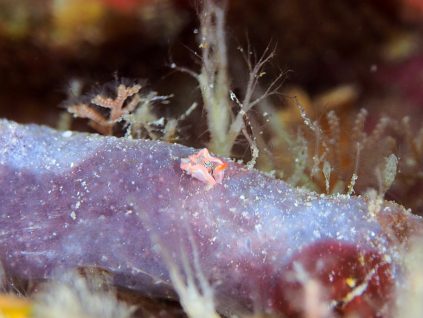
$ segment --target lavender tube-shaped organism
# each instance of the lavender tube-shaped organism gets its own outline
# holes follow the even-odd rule
[[[383,203],[377,214],[369,213],[367,201],[358,197],[336,196],[322,196],[292,188],[285,183],[229,161],[222,183],[208,189],[205,184],[182,171],[180,161],[197,151],[183,146],[153,141],[135,140],[69,132],[61,132],[35,125],[20,125],[3,119],[0,123],[0,257],[7,274],[26,279],[50,278],[53,273],[86,266],[100,267],[112,273],[116,284],[156,297],[174,297],[168,267],[163,255],[180,265],[185,259],[192,263],[195,254],[202,272],[213,288],[217,311],[226,314],[250,312],[259,306],[261,310],[295,316],[305,310],[309,283],[314,281],[321,290],[322,301],[335,313],[355,312],[363,316],[388,316],[396,287],[402,276],[398,251],[413,229],[422,222],[394,203]]]

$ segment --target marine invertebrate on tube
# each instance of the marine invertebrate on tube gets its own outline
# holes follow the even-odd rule
[[[0,127],[0,259],[9,275],[28,279],[51,278],[54,272],[87,266],[104,268],[111,273],[115,284],[157,297],[175,297],[169,272],[169,260],[180,267],[193,262],[214,290],[213,297],[217,312],[228,315],[250,313],[254,310],[287,315],[297,315],[307,312],[310,304],[308,296],[319,287],[322,305],[333,314],[354,313],[363,316],[389,316],[397,284],[401,284],[401,263],[397,252],[422,225],[422,221],[394,203],[384,201],[376,213],[369,213],[368,203],[364,198],[345,196],[323,196],[300,190],[236,163],[229,162],[222,185],[204,192],[204,185],[180,170],[180,162],[197,151],[191,148],[154,141],[134,140],[69,132],[58,132],[48,128],[34,125],[21,125],[2,119]]]
[[[210,187],[213,187],[217,183],[222,183],[224,175],[224,171],[227,167],[229,165],[216,157],[211,156],[206,147],[197,153],[186,158],[182,158],[180,165],[181,169],[185,171],[193,177],[205,183]]]

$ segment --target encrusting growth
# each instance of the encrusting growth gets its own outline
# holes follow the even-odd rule
[[[423,228],[422,220],[394,203],[383,201],[378,213],[373,213],[364,198],[338,195],[324,196],[301,190],[228,160],[222,186],[214,186],[208,191],[180,168],[181,160],[191,156],[194,161],[207,166],[217,179],[214,163],[221,164],[203,150],[202,155],[192,148],[161,142],[56,131],[35,125],[20,125],[7,121],[0,121],[0,217],[0,259],[7,275],[24,279],[51,279],[56,273],[80,267],[98,266],[112,275],[114,284],[138,291],[152,297],[176,298],[172,283],[180,294],[185,307],[195,311],[196,306],[188,302],[206,297],[210,315],[221,314],[225,316],[251,314],[257,307],[265,313],[288,316],[300,316],[317,304],[304,303],[304,295],[313,294],[313,286],[304,281],[300,285],[293,275],[300,264],[317,288],[325,291],[318,303],[330,305],[329,312],[366,317],[383,316],[393,307],[393,290],[402,280],[401,262],[398,252],[418,228]],[[393,166],[389,158],[386,165],[389,173]],[[162,251],[169,251],[167,260],[163,259]],[[179,274],[170,266],[170,262],[176,264]],[[189,274],[190,268],[196,270],[196,275]],[[204,285],[195,287],[194,281]]]

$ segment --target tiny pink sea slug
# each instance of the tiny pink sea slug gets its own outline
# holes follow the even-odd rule
[[[323,196],[297,189],[241,165],[229,162],[222,181],[208,190],[201,181],[180,170],[181,159],[196,153],[196,149],[161,142],[110,137],[70,132],[61,132],[35,125],[21,125],[5,120],[0,120],[0,259],[7,274],[24,279],[48,279],[55,273],[83,266],[103,268],[112,273],[115,284],[155,297],[175,297],[168,270],[161,251],[165,250],[176,264],[181,264],[184,256],[192,263],[195,249],[201,270],[213,288],[217,311],[226,315],[253,312],[257,307],[263,311],[295,317],[303,314],[308,281],[317,282],[322,291],[320,295],[335,316],[353,312],[362,317],[389,317],[397,285],[401,284],[402,271],[399,252],[409,237],[423,222],[394,203],[385,202],[377,215],[369,213],[367,201],[359,197],[337,196]]]

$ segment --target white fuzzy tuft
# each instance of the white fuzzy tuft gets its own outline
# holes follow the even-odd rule
[[[33,317],[37,318],[130,318],[135,309],[117,300],[116,296],[112,292],[99,288],[76,273],[69,273],[60,278],[60,281],[55,281],[47,284],[41,293],[36,296],[36,300],[34,306]]]

